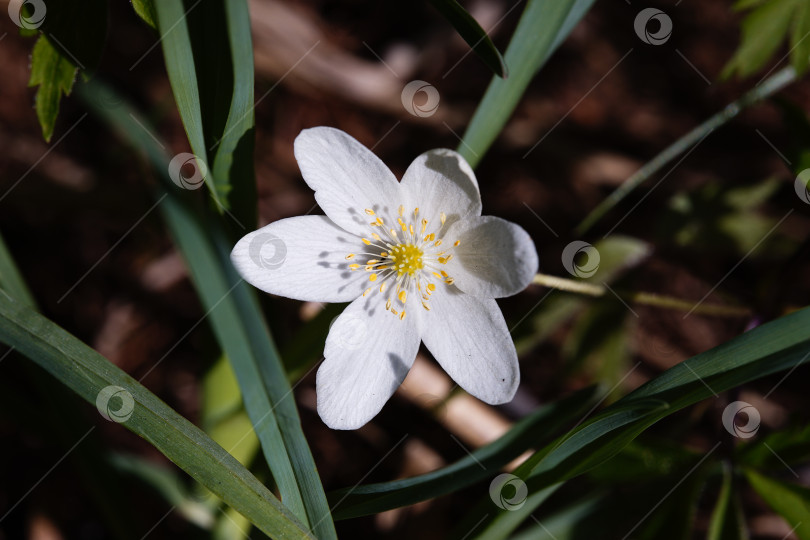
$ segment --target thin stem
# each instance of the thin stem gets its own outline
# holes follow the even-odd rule
[[[587,232],[611,209],[636,188],[666,165],[693,145],[705,137],[715,129],[723,125],[735,117],[744,109],[765,99],[793,82],[797,79],[795,71],[792,67],[786,67],[767,79],[762,84],[755,87],[676,141],[643,166],[624,182],[594,209],[587,216],[575,229],[575,233],[580,236]]]
[[[723,317],[742,317],[751,315],[751,310],[745,307],[737,306],[728,306],[713,304],[701,304],[695,307],[695,302],[688,301],[673,297],[659,295],[653,293],[612,290],[621,299],[628,302],[656,307]],[[607,288],[601,285],[543,274],[536,274],[532,282],[547,287],[563,291],[595,297],[602,297],[608,292]]]

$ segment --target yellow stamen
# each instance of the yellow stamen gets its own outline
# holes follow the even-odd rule
[[[454,243],[454,246],[457,247],[460,245],[460,240],[456,240]]]
[[[362,238],[363,243],[366,245],[370,245],[371,243],[370,241],[365,238]]]
[[[350,260],[354,258],[355,256],[355,254],[351,253],[345,256],[346,261],[347,260]]]
[[[352,271],[357,270],[360,266],[361,265],[354,263],[356,264],[350,264],[349,267]]]
[[[370,291],[371,293],[371,288],[367,288],[369,289],[366,289],[362,295],[364,298]]]
[[[407,295],[407,291],[402,290],[402,291],[399,292],[398,297],[400,301],[400,302],[404,304],[406,301]]]
[[[405,318],[406,314],[405,310],[404,310],[400,313],[399,318],[401,320],[403,320]]]
[[[398,209],[398,213],[400,217],[402,217],[404,213],[404,206],[402,205],[400,205]]]
[[[365,213],[370,216],[374,216],[375,214],[375,212],[371,209],[365,209]]]
[[[436,247],[437,247],[441,245],[442,243],[442,239],[440,239],[438,240],[434,243],[435,248]]]
[[[441,224],[444,225],[446,221],[446,217],[445,213],[442,212],[440,215]]]
[[[374,273],[369,276],[369,281],[373,282],[376,281],[377,277],[377,275],[378,274]]]

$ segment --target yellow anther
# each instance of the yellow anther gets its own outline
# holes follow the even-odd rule
[[[365,209],[365,213],[370,216],[374,216],[375,214],[375,212],[371,209]]]
[[[401,218],[404,214],[404,206],[402,205],[400,205],[398,209],[398,213]]]
[[[441,224],[444,225],[446,221],[446,217],[445,213],[442,212],[440,215]]]
[[[445,279],[445,283],[449,285],[452,285],[454,282],[454,278],[450,277],[449,277]]]
[[[345,256],[346,261],[347,260],[350,260],[354,258],[355,256],[355,254],[351,253]]]
[[[362,238],[363,243],[366,245],[370,245],[371,243],[370,241],[365,238]]]
[[[386,283],[384,281],[380,286],[380,290],[379,288],[380,293],[383,293],[386,287]]]
[[[430,307],[429,306],[426,302],[422,302],[422,305],[425,310],[430,311]]]
[[[447,272],[443,270],[439,273],[441,273],[441,277],[447,278],[448,276]]]
[[[401,218],[398,218],[398,221],[403,232],[407,232],[407,227],[406,225]]]
[[[454,256],[455,255],[451,254],[446,257],[446,261],[449,262]]]
[[[448,259],[444,257],[440,257],[437,259],[439,263],[444,264],[446,264],[448,261]]]
[[[398,237],[396,232],[395,229],[391,228],[389,232],[390,232],[391,236],[398,240]]]
[[[394,315],[398,315],[398,313],[396,309],[392,308],[390,310]]]
[[[376,233],[372,233],[372,235],[371,235],[375,240],[380,241],[381,241],[381,237]]]
[[[435,284],[431,283],[430,282],[427,286],[427,289],[432,292],[433,291],[436,289]]]
[[[432,274],[436,277],[441,279],[442,278],[442,274],[441,276],[440,274],[436,272],[432,272]]]
[[[414,233],[414,229],[413,224],[411,224],[410,223],[409,228],[410,233],[413,237]]]
[[[435,248],[436,247],[437,247],[441,245],[442,243],[442,239],[440,239],[438,240],[434,243]]]
[[[405,319],[406,313],[404,310],[400,313],[399,318],[401,320]]]
[[[388,310],[391,309],[391,304],[392,302],[390,298],[388,299],[387,300],[385,306],[387,311]]]
[[[379,226],[384,226],[384,222],[381,218],[377,217],[375,223]]]
[[[420,234],[424,234],[428,223],[428,220],[423,218],[421,222],[421,230]]]
[[[416,217],[418,215],[419,209],[417,206],[414,210],[414,217]]]
[[[388,252],[383,252],[379,255],[381,255],[381,257],[388,257]]]
[[[366,289],[362,295],[364,298],[370,291],[371,293],[371,288],[367,288],[369,289]]]
[[[460,240],[456,240],[454,243],[454,246],[457,247],[460,245]]]
[[[359,264],[353,263],[355,264],[350,264],[349,267],[352,271],[357,270],[360,266]]]
[[[369,276],[369,281],[373,282],[376,281],[377,277],[377,275],[378,274],[374,273]]]
[[[366,262],[368,263],[365,264],[372,265],[370,264],[375,264],[381,262],[377,259],[372,259]]]
[[[401,303],[406,303],[407,295],[407,291],[402,290],[402,291],[399,292],[398,297]]]

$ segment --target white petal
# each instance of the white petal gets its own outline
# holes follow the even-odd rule
[[[343,131],[328,127],[317,127],[303,130],[294,141],[294,152],[305,181],[315,192],[316,200],[327,216],[344,229],[359,235],[368,234],[368,223],[373,220],[365,214],[365,208],[391,215],[401,203],[400,188],[396,178],[384,163],[367,148]]]
[[[413,161],[404,174],[401,184],[408,197],[409,204],[408,211],[412,212],[418,206],[420,215],[430,220],[438,220],[442,212],[446,214],[448,227],[454,222],[469,216],[481,216],[481,199],[477,182],[474,173],[469,165],[461,155],[449,149],[434,149],[420,155]]]
[[[357,299],[332,323],[327,339],[324,353],[325,359],[318,370],[316,385],[318,412],[324,422],[333,429],[356,429],[364,425],[376,415],[402,382],[413,364],[420,343],[418,313],[408,314],[403,320],[384,309],[384,296],[377,292]]]
[[[437,290],[430,302],[431,311],[422,313],[422,340],[438,362],[457,384],[469,393],[488,404],[499,404],[511,401],[519,384],[520,376],[516,350],[502,314],[494,299],[473,297],[460,291],[453,286],[439,285],[445,290]]]
[[[256,287],[266,292],[304,301],[333,302],[348,302],[359,296],[368,285],[368,274],[362,270],[350,271],[348,266],[352,261],[345,260],[346,254],[366,251],[361,239],[336,226],[327,216],[298,216],[277,221],[250,233],[238,241],[231,254],[231,260],[243,278]]]
[[[460,240],[460,245],[454,249],[454,256],[447,266],[447,272],[454,278],[456,286],[464,292],[477,296],[498,298],[514,295],[527,287],[531,282],[538,269],[538,257],[534,243],[526,231],[514,223],[492,216],[486,216],[458,223],[447,234],[445,241]]]

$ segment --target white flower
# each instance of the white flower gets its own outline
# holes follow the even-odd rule
[[[245,280],[266,292],[305,301],[352,302],[334,322],[326,340],[324,358],[317,375],[317,407],[322,420],[333,429],[357,429],[376,415],[402,382],[413,364],[421,340],[449,375],[466,391],[489,404],[505,403],[513,398],[520,380],[516,350],[495,298],[516,294],[529,284],[537,269],[538,257],[532,240],[521,227],[496,217],[481,216],[481,199],[473,171],[458,153],[441,148],[421,154],[409,167],[400,182],[372,152],[344,132],[326,126],[304,130],[295,141],[295,155],[303,175],[326,216],[300,216],[280,220],[242,237],[232,252],[232,261]]]

